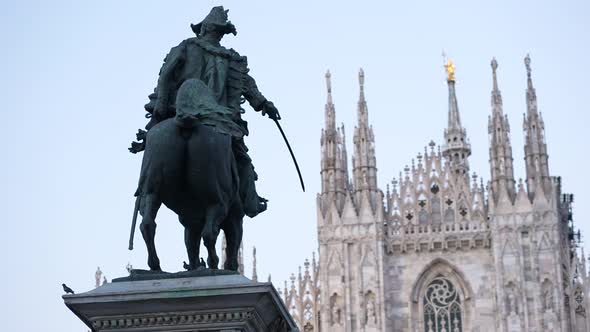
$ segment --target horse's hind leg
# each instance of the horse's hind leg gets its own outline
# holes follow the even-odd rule
[[[224,233],[226,237],[226,260],[224,264],[224,269],[229,270],[237,271],[239,267],[238,257],[240,245],[242,240],[243,230],[243,217],[238,216],[234,214],[229,216],[227,220],[223,222],[223,226]]]
[[[199,236],[192,227],[185,227],[185,232],[184,236],[185,244],[189,261],[189,270],[195,270],[198,265],[198,249],[197,251],[199,240]]]
[[[159,258],[158,258],[155,245],[156,224],[155,219],[162,202],[156,194],[149,194],[142,197],[141,202],[141,207],[140,209],[142,217],[142,221],[140,225],[140,229],[146,245],[148,253],[148,265],[152,271],[161,271]]]
[[[195,270],[199,265],[199,256],[201,237],[203,230],[203,222],[198,218],[194,218],[180,217],[180,222],[185,228],[185,244],[189,261],[189,270]]]
[[[219,258],[216,252],[216,242],[218,238],[220,230],[218,225],[211,221],[207,221],[207,222],[203,231],[203,240],[204,244],[207,249],[208,253],[207,264],[210,269],[218,269]]]

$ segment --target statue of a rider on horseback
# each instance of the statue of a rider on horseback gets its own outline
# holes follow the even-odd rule
[[[276,121],[280,119],[277,108],[260,93],[254,80],[248,73],[247,59],[232,49],[227,49],[219,44],[225,34],[236,34],[235,26],[228,20],[227,11],[220,6],[213,9],[202,22],[191,27],[196,36],[185,40],[170,50],[160,71],[157,87],[149,97],[150,101],[145,107],[149,121],[145,131],[140,130],[137,136],[139,142],[133,142],[130,151],[134,153],[145,151],[138,187],[135,220],[138,210],[142,217],[140,228],[148,249],[150,270],[161,270],[154,243],[157,212],[162,203],[177,213],[185,229],[185,242],[189,256],[189,269],[196,269],[199,265],[199,246],[202,235],[208,250],[212,235],[215,239],[220,228],[224,230],[228,243],[225,269],[237,270],[237,252],[242,235],[242,221],[244,214],[252,218],[266,209],[266,200],[257,194],[255,184],[257,176],[244,143],[244,136],[248,134],[247,123],[241,117],[243,103],[247,101],[253,109]],[[217,257],[209,252],[208,266],[217,268]]]

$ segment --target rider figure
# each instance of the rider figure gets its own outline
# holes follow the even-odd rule
[[[228,20],[227,10],[220,6],[213,8],[202,22],[191,27],[196,36],[183,41],[177,46],[172,48],[164,60],[157,86],[149,97],[150,101],[145,108],[152,120],[145,126],[147,130],[164,119],[175,117],[180,127],[191,127],[193,122],[208,119],[220,132],[232,135],[232,148],[237,164],[240,181],[240,195],[246,215],[253,217],[266,209],[266,200],[258,196],[255,186],[257,177],[242,136],[248,135],[247,121],[242,120],[241,115],[244,111],[241,106],[245,99],[257,111],[274,119],[281,119],[275,106],[260,93],[253,78],[248,74],[247,59],[232,49],[227,49],[219,44],[225,34],[236,34],[235,26]],[[178,89],[186,80],[200,80],[207,88],[207,95],[201,97],[213,99],[214,107],[197,107],[198,113],[191,114],[191,108],[182,108],[176,105]],[[138,143],[133,142],[130,152],[136,153],[143,150],[146,142]],[[145,139],[145,131],[139,131],[138,140]],[[219,109],[229,110],[227,112],[217,111]]]

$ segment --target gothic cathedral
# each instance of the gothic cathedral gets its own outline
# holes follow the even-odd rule
[[[486,186],[469,169],[470,144],[461,120],[455,88],[454,66],[450,60],[446,64],[449,101],[447,122],[442,147],[432,141],[384,192],[378,187],[375,142],[364,92],[364,72],[359,73],[360,92],[353,138],[352,170],[349,172],[344,127],[337,127],[335,109],[332,98],[330,73],[326,73],[327,95],[324,128],[321,133],[321,192],[317,198],[319,261],[305,262],[304,268],[282,291],[283,298],[302,331],[341,332],[373,331],[416,332],[493,332],[590,331],[590,284],[584,254],[578,247],[580,235],[574,231],[571,207],[574,195],[561,193],[561,178],[550,174],[543,119],[537,108],[537,98],[531,74],[531,61],[527,55],[525,62],[527,75],[526,108],[524,124],[526,180],[515,181],[509,121],[505,114],[496,75],[497,61],[492,59],[491,113],[488,119],[490,179]]]

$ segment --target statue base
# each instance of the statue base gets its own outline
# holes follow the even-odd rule
[[[299,331],[293,319],[271,283],[258,283],[236,274],[217,274],[213,276],[205,274],[201,276],[162,278],[162,276],[148,280],[146,275],[130,280],[123,278],[118,281],[106,284],[86,293],[63,296],[65,305],[95,332],[104,331],[136,332],[141,331],[211,331],[236,332],[265,331],[280,332]]]

